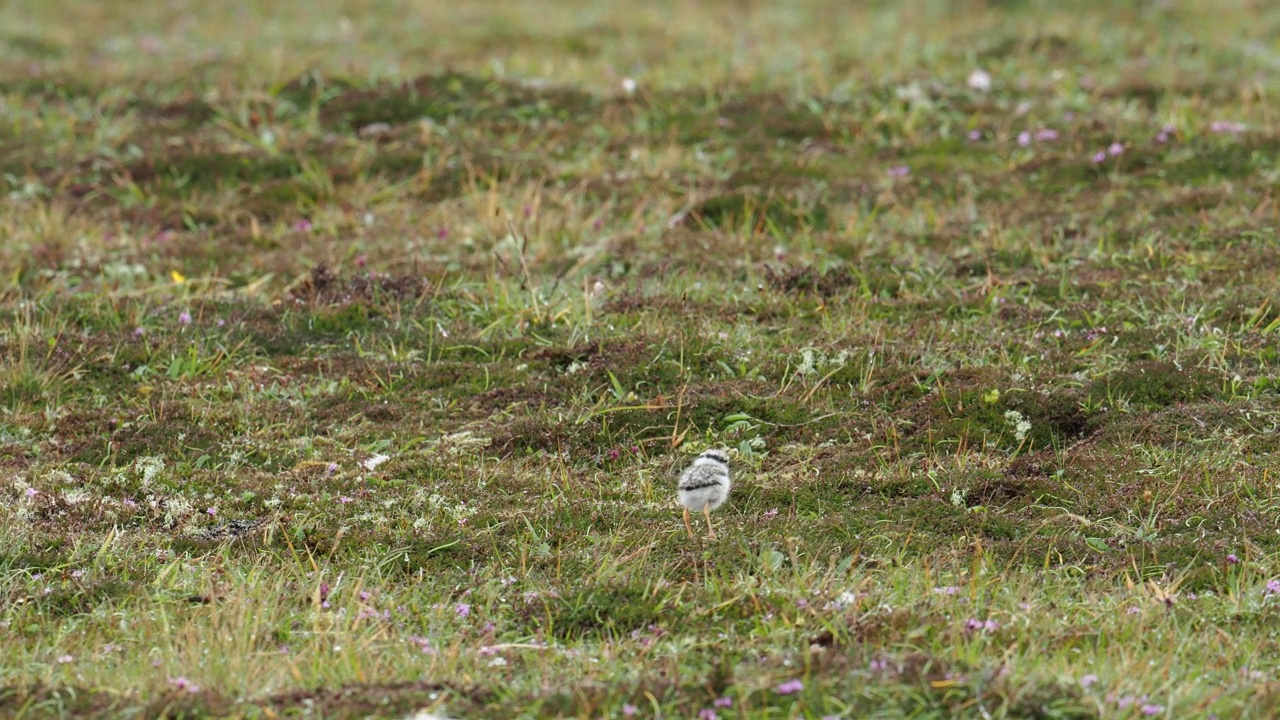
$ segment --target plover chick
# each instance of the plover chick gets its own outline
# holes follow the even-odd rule
[[[681,474],[678,487],[678,497],[684,508],[683,518],[690,538],[694,538],[690,520],[690,511],[699,511],[703,513],[708,527],[708,538],[714,539],[715,535],[710,518],[710,511],[716,509],[727,499],[731,486],[728,454],[721,450],[713,449],[704,452]]]

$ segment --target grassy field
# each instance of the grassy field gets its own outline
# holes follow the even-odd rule
[[[482,2],[335,0],[220,3],[52,0],[0,5],[0,716],[5,717],[401,717],[420,710],[450,717],[714,718],[1267,718],[1280,706],[1280,198],[1280,10],[1260,1],[981,2]],[[736,491],[714,517],[719,538],[688,540],[674,496],[678,470],[709,447],[730,449]]]

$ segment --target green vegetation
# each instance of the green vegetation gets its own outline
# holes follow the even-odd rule
[[[449,3],[378,0],[236,3],[50,1],[2,5],[0,13],[0,521],[0,717],[402,717],[421,710],[451,717],[939,717],[1004,718],[1271,717],[1280,702],[1280,255],[1278,243],[1280,12],[1260,2],[951,2]],[[677,471],[707,446],[731,450],[736,491],[715,516],[718,540],[687,539],[674,494]]]

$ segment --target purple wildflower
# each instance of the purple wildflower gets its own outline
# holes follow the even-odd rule
[[[622,713],[624,717],[631,717],[637,714],[638,709],[634,704],[627,703],[622,706]]]
[[[1239,564],[1240,560],[1234,553],[1227,555],[1225,559],[1228,564]]]
[[[297,232],[307,232],[311,231],[313,227],[311,222],[307,219],[303,218],[295,222],[292,229]]]
[[[185,310],[179,314],[178,320],[179,324],[183,325],[187,325],[191,324],[192,320],[192,316],[189,312]]]
[[[67,654],[66,655],[62,655],[57,658],[57,662],[60,664],[68,664],[73,662],[75,658],[71,655]]]
[[[1092,155],[1091,159],[1095,164],[1104,162],[1107,158],[1106,151],[1100,150]]]
[[[1123,154],[1125,149],[1123,144],[1117,141],[1107,147],[1107,155],[1116,156]]]
[[[25,491],[25,496],[29,498],[36,497],[39,493],[39,491],[32,487],[28,487]]]
[[[341,496],[336,500],[340,504],[344,504],[348,503],[353,502],[353,499],[347,496]]]
[[[1280,580],[1272,580],[1267,583],[1266,588],[1266,594],[1270,595],[1275,594],[1280,594]]]
[[[981,141],[982,137],[982,134],[980,130],[975,130],[968,132],[968,139],[973,142]]]
[[[773,508],[763,513],[762,517],[766,520],[770,520],[774,518],[778,515],[778,510],[775,508]]]
[[[718,715],[713,709],[707,708],[699,711],[697,716],[698,720],[718,720]]]
[[[941,586],[933,588],[933,592],[936,594],[951,595],[955,595],[961,590],[956,586]]]
[[[444,227],[440,227],[437,233],[437,238],[442,240],[448,238],[449,234],[449,230]]]
[[[457,603],[455,607],[455,612],[459,618],[465,618],[469,616],[471,612],[471,605],[466,603]]]
[[[907,176],[911,173],[909,167],[905,166],[895,166],[888,169],[888,176],[895,178],[902,178]]]
[[[964,625],[964,629],[969,632],[991,632],[999,629],[999,623],[994,620],[990,620],[982,621],[975,618],[969,618]]]
[[[732,698],[728,697],[721,697],[716,699],[713,703],[714,706],[718,708],[730,708],[733,706],[733,702]]]
[[[1080,682],[1081,688],[1088,688],[1097,683],[1099,679],[1096,674],[1087,674],[1081,678]]]
[[[1016,138],[1017,145],[1025,147],[1029,146],[1032,138],[1031,133],[1027,131],[1023,131],[1018,134]]]
[[[1044,128],[1037,131],[1034,136],[1034,139],[1039,142],[1055,140],[1059,138],[1059,133],[1055,130],[1047,128]]]
[[[1140,706],[1140,711],[1143,715],[1152,716],[1160,714],[1164,712],[1164,707],[1162,706],[1151,703],[1145,703]]]
[[[140,326],[134,328],[132,334],[135,339],[143,337],[145,334],[145,329]]]
[[[1210,124],[1210,131],[1216,133],[1243,133],[1247,128],[1244,124],[1236,122],[1224,121],[1215,121]]]
[[[196,693],[200,690],[199,686],[182,676],[169,679],[169,684],[178,690],[190,693]]]
[[[794,679],[782,683],[776,687],[776,691],[780,694],[785,695],[798,693],[804,689],[803,683],[799,679]]]
[[[215,507],[211,507],[207,508],[206,513],[212,517],[212,516],[216,516],[217,511]]]

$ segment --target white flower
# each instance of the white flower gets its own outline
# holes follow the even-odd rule
[[[1031,423],[1023,418],[1022,414],[1015,410],[1008,410],[1004,416],[1007,423],[1014,429],[1015,439],[1018,443],[1022,443],[1031,429]]]
[[[621,82],[621,86],[624,92],[629,95],[634,94],[637,88],[637,84],[635,80],[629,77],[625,77]]]
[[[967,78],[967,83],[968,87],[976,91],[985,92],[990,90],[992,86],[992,79],[988,72],[981,69],[974,69]]]
[[[377,453],[359,464],[370,472],[391,458],[390,456],[379,453]]]

